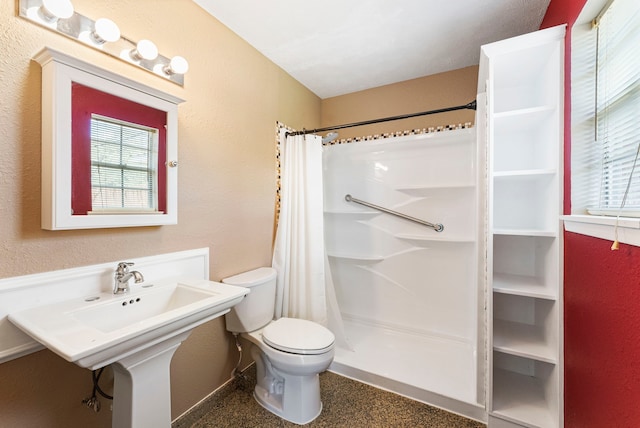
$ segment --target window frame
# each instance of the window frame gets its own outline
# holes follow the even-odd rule
[[[160,128],[142,125],[96,114],[91,114],[91,200],[92,210],[86,213],[90,214],[152,212],[165,212],[159,208],[159,194],[164,191],[166,185],[159,186],[159,162],[158,153],[166,148],[160,142]],[[125,142],[121,136],[117,143],[108,143],[119,147],[120,158],[117,164],[112,164],[93,160],[97,137],[92,133],[97,122],[105,123],[119,127],[121,131],[125,128],[145,132],[146,148],[137,147],[137,151],[144,151],[146,158],[146,167],[134,167],[123,163],[121,158],[124,151]],[[147,187],[138,189],[148,193],[146,207],[126,207],[124,194],[127,189],[123,178],[118,187],[122,194],[120,206],[100,207],[95,205],[95,189],[109,188],[94,182],[94,172],[96,168],[117,169],[123,177],[129,171],[145,172]]]
[[[567,231],[586,235],[612,241],[616,236],[616,228],[619,242],[640,247],[640,218],[624,216],[624,209],[620,217],[617,217],[618,209],[593,209],[589,210],[584,206],[576,206],[576,194],[581,191],[575,177],[586,164],[580,163],[579,154],[580,134],[585,133],[595,134],[595,124],[593,120],[593,103],[587,107],[588,103],[577,98],[578,94],[582,95],[595,81],[595,75],[589,77],[579,65],[584,59],[586,54],[595,56],[595,45],[589,46],[590,41],[584,42],[591,31],[591,22],[606,5],[607,0],[588,0],[571,30],[571,91],[572,95],[571,122],[571,142],[572,146],[571,185],[572,190],[571,201],[571,214],[562,216]],[[640,170],[636,169],[633,177],[640,176]],[[588,182],[582,185],[589,186]],[[594,82],[589,82],[590,77]]]

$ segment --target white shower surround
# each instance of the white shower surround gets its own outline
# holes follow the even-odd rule
[[[390,138],[353,144],[339,144],[326,147],[323,155],[326,245],[339,304],[345,323],[346,332],[354,351],[338,348],[331,370],[477,419],[484,419],[484,380],[483,293],[479,286],[480,220],[478,185],[478,167],[480,156],[476,144],[475,127],[455,130]],[[439,233],[429,228],[344,200],[345,194],[433,223],[443,223],[444,231]]]

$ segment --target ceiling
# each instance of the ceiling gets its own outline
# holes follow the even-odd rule
[[[481,45],[537,30],[541,22],[550,0],[281,0],[194,0],[195,2],[322,99],[478,64]]]

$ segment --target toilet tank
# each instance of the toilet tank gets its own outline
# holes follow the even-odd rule
[[[232,307],[229,313],[225,314],[226,329],[234,333],[241,333],[254,331],[268,324],[274,318],[276,283],[276,270],[269,267],[264,267],[242,273],[228,278],[222,279],[222,283],[249,288],[250,292],[240,303]]]

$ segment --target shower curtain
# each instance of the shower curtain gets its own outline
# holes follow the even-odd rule
[[[325,325],[332,330],[338,343],[345,343],[344,332],[331,277],[324,241],[322,156],[322,142],[320,136],[310,134],[286,137],[287,129],[279,129],[279,140],[281,155],[281,206],[276,235],[272,265],[277,270],[276,318],[287,317],[306,319]]]
[[[276,318],[283,317],[302,318],[327,325],[324,259],[323,255],[324,241],[322,185],[321,137],[313,135],[291,136],[286,137],[286,130],[281,130],[281,207],[276,236],[273,260],[273,266],[277,271]]]

